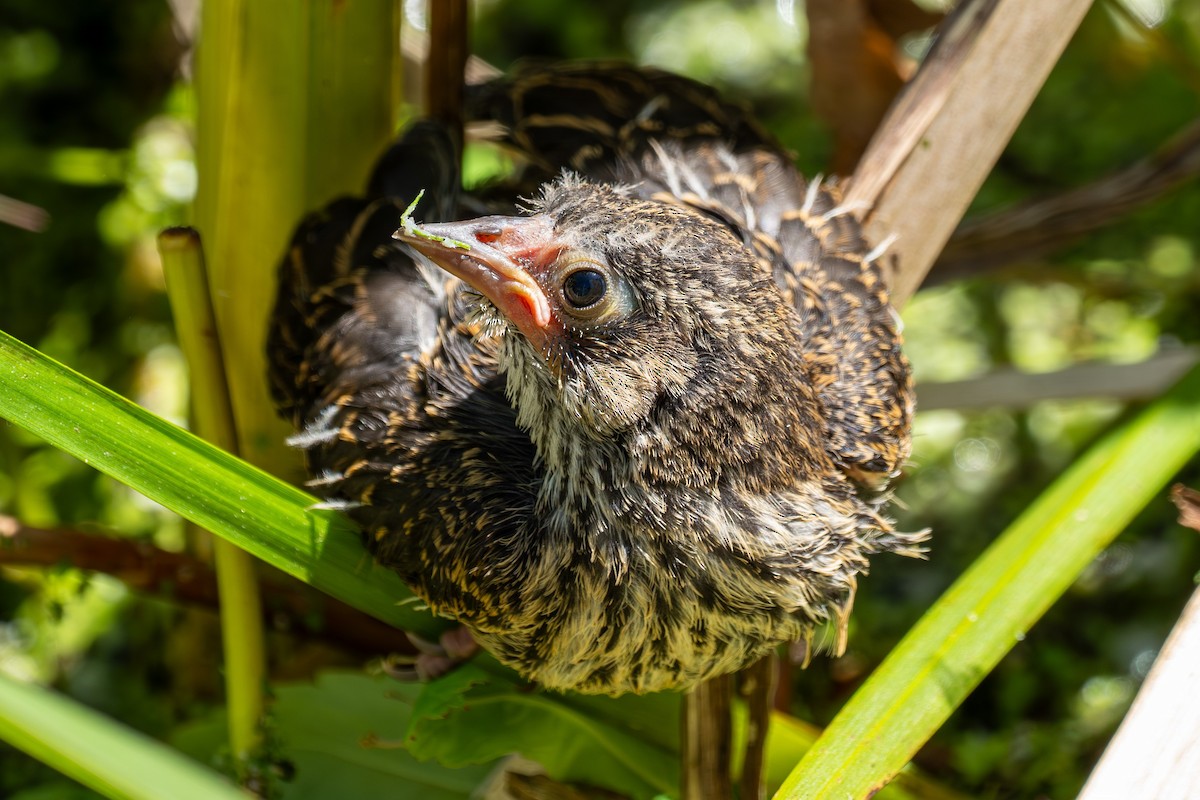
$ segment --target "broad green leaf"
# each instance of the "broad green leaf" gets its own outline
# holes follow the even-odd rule
[[[35,685],[20,683],[0,673],[0,738],[108,797],[123,800],[159,800],[165,796],[180,800],[245,800],[249,795],[218,774],[199,765],[161,743],[123,726],[82,705]]]
[[[566,705],[558,696],[534,692],[527,687],[487,673],[471,663],[428,685],[415,702],[406,742],[407,749],[419,758],[433,758],[450,766],[486,762],[514,752],[539,762],[555,779],[596,785],[642,799],[676,791],[678,784],[678,754],[651,745],[626,730]]]
[[[362,547],[356,527],[338,513],[314,507],[317,499],[251,466],[55,362],[0,331],[0,416],[33,432],[67,452],[276,567],[387,622],[432,637],[444,626],[414,608],[410,592],[393,572],[377,566]]]
[[[453,769],[431,761],[420,761],[399,747],[408,725],[411,707],[420,687],[356,673],[332,672],[319,675],[314,683],[276,686],[270,714],[273,737],[272,752],[289,763],[294,770],[292,779],[277,783],[283,800],[326,800],[330,798],[408,797],[435,800],[465,800],[475,795],[496,766],[490,762]],[[198,758],[209,758],[222,746],[223,713],[182,728],[172,740],[178,747]]]
[[[565,705],[596,720],[620,726],[636,733],[638,738],[661,749],[678,753],[680,740],[680,717],[682,694],[675,692],[667,691],[644,695],[626,694],[616,698],[599,695],[566,694],[555,696]]]
[[[851,699],[785,782],[776,797],[797,799],[867,797],[887,783],[1088,565],[1160,491],[1200,448],[1200,368],[1195,368],[1165,395],[1126,424],[1111,432],[1082,456],[1027,509],[922,618]]]

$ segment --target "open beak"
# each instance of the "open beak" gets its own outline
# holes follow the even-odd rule
[[[465,221],[414,226],[409,224],[395,232],[394,237],[412,247],[439,267],[464,281],[494,304],[538,350],[544,352],[552,319],[550,305],[544,291],[528,270],[540,254],[552,244],[553,226],[549,220],[540,216],[526,217],[491,216]]]

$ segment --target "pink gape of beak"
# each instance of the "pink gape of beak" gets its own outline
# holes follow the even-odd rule
[[[553,224],[541,216],[524,217],[492,216],[458,222],[430,224],[407,230],[401,227],[393,236],[415,249],[441,268],[464,281],[494,304],[540,352],[544,352],[553,318],[548,297],[529,269],[539,262],[537,257],[553,245]]]

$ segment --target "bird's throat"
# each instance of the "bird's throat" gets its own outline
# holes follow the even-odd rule
[[[624,435],[612,432],[598,432],[561,400],[562,387],[557,377],[529,344],[509,334],[506,338],[501,363],[506,379],[508,397],[517,413],[517,424],[527,432],[537,451],[538,469],[541,479],[537,492],[537,514],[549,535],[577,538],[617,528],[630,507],[630,460]]]

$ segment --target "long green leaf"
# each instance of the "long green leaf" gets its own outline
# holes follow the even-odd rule
[[[317,499],[251,466],[59,364],[0,331],[0,416],[32,431],[63,450],[284,571],[387,622],[432,637],[445,627],[410,603],[413,595],[392,572],[376,566],[363,549],[354,526],[338,513],[314,507]]]
[[[123,800],[157,800],[168,797],[178,800],[245,800],[250,796],[219,775],[199,765],[163,744],[119,724],[86,707],[34,685],[18,683],[0,673],[0,738],[108,797]]]
[[[1091,448],[1026,510],[925,615],[851,699],[789,777],[775,797],[795,799],[867,797],[892,778],[973,689],[1102,550],[1200,448],[1200,370],[1194,368],[1170,392]]]
[[[779,712],[774,712],[771,717],[765,757],[765,782],[768,788],[781,786],[794,766],[813,745],[822,733],[819,727]],[[875,797],[879,800],[966,800],[966,796],[958,793],[920,773],[913,764],[909,766],[897,775],[894,781],[882,789]]]

